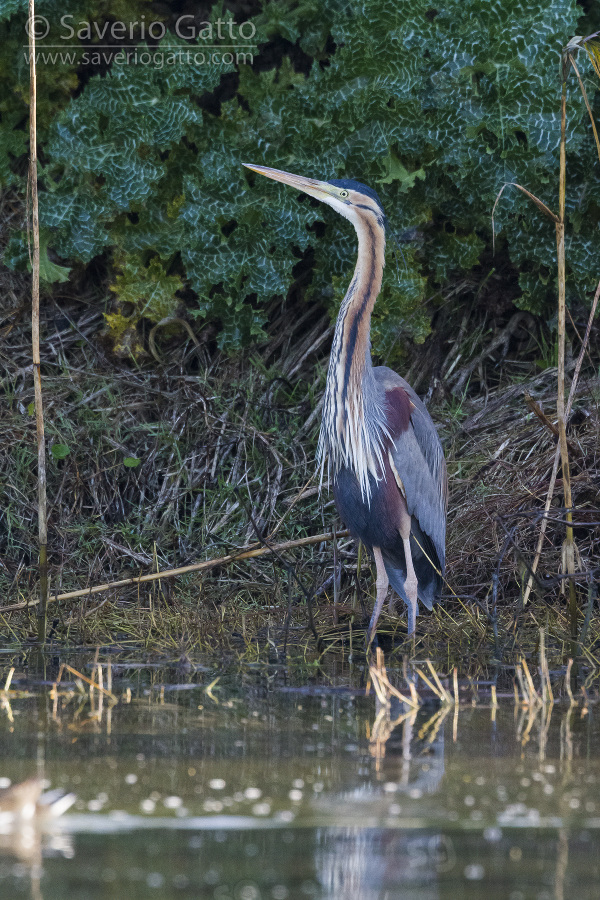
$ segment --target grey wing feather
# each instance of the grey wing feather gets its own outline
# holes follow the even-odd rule
[[[404,485],[409,514],[416,516],[421,528],[432,540],[436,550],[442,572],[444,571],[447,497],[447,475],[444,454],[435,426],[424,404],[406,381],[387,367],[377,367],[374,371],[378,382],[387,390],[401,386],[407,393],[414,406],[411,416],[411,427],[395,440],[392,450],[392,459]]]

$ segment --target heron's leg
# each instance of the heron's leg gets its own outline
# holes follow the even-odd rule
[[[417,592],[418,582],[413,563],[410,542],[410,532],[407,538],[402,535],[405,556],[406,568],[407,573],[404,585],[406,594],[408,601],[408,634],[411,635],[415,632],[418,603]]]
[[[370,622],[367,637],[367,653],[369,649],[374,637],[378,620],[382,609],[389,585],[389,581],[380,548],[374,546],[373,553],[375,559],[377,576],[376,579],[376,602]]]

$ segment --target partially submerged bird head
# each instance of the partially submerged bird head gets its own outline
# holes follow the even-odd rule
[[[353,180],[339,179],[324,181],[300,176],[280,170],[263,166],[244,164],[245,167],[266,177],[295,188],[327,204],[358,227],[362,223],[374,219],[380,227],[385,228],[385,217],[380,199],[375,191],[362,183]]]
[[[8,823],[26,821],[36,819],[54,818],[63,814],[76,801],[76,796],[72,793],[66,794],[64,790],[59,788],[43,793],[44,783],[39,777],[35,776],[24,781],[0,790],[0,826],[4,826]]]

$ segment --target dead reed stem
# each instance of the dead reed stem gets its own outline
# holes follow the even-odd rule
[[[573,664],[573,659],[569,657],[565,676],[565,687],[571,706],[577,705],[572,692],[571,683],[571,672]]]
[[[48,591],[46,470],[43,405],[41,378],[40,339],[40,248],[37,173],[36,74],[35,45],[35,8],[34,0],[29,0],[29,11],[30,95],[30,159],[28,189],[31,208],[32,254],[31,258],[32,276],[32,355],[34,386],[34,395],[38,456],[38,516],[39,572],[38,639],[41,644],[45,641]]]
[[[67,664],[64,664],[64,668],[76,677],[87,683],[90,687],[90,693],[92,693],[94,689],[98,689],[102,693],[107,696],[116,703],[117,699],[114,694],[103,687],[100,682],[96,682],[76,669]],[[98,671],[100,672],[99,666]]]
[[[565,388],[566,293],[565,236],[566,173],[566,125],[567,79],[570,66],[575,69],[582,91],[584,101],[591,119],[598,152],[600,157],[600,144],[585,89],[570,52],[574,42],[569,42],[562,55],[561,123],[559,163],[559,207],[557,216],[537,198],[517,183],[511,183],[530,197],[542,211],[555,221],[557,252],[558,311],[557,417],[559,443],[545,509],[547,514],[552,499],[558,466],[559,456],[562,466],[564,503],[566,514],[566,531],[564,545],[564,569],[567,575],[573,576],[575,570],[575,548],[572,521],[572,497],[568,447],[566,435]],[[569,602],[568,607],[571,638],[577,640],[577,595],[575,581],[572,576],[569,581]],[[525,604],[529,596],[540,555],[547,519],[546,515],[542,520],[541,530],[533,568],[530,573],[524,597]],[[504,185],[498,195],[492,213],[492,228],[495,208],[506,185]],[[569,406],[574,390],[574,379],[569,398]]]
[[[554,704],[554,698],[551,684],[548,664],[546,655],[545,642],[545,629],[539,628],[539,641],[540,677],[542,689],[542,701],[543,705]]]
[[[545,514],[541,521],[540,532],[534,558],[531,566],[531,570],[523,597],[523,605],[527,604],[533,584],[533,580],[540,561],[546,528],[549,520],[547,515],[551,506],[561,453],[560,442],[557,447],[544,509]],[[569,417],[574,399],[580,373],[588,344],[592,326],[600,296],[600,281],[596,290],[585,333],[572,380],[565,415]]]
[[[381,704],[389,706],[391,697],[394,696],[403,703],[414,709],[418,708],[420,701],[418,698],[416,704],[414,696],[410,699],[391,684],[387,675],[383,653],[378,646],[375,656],[375,662],[369,665],[369,676],[378,699]],[[367,683],[367,696],[369,686]]]
[[[434,667],[431,660],[427,659],[426,662],[434,680],[437,687],[442,697],[444,703],[452,704],[452,698],[448,691],[444,688]]]
[[[442,704],[452,703],[451,699],[440,683],[439,688],[430,680],[420,668],[415,667],[416,673],[420,676],[427,686],[438,698]],[[435,680],[439,683],[439,679]]]
[[[275,545],[259,547],[254,546],[236,553],[183,567],[162,571],[103,584],[62,594],[57,594],[49,598],[50,601],[62,601],[91,595],[108,590],[165,579],[224,565],[236,561],[254,558],[270,553],[274,553],[332,540],[349,535],[347,531],[338,531],[292,540]],[[37,601],[26,601],[21,603],[0,608],[2,614],[23,609],[33,605]]]
[[[572,521],[572,499],[568,450],[566,434],[565,399],[565,344],[566,322],[566,280],[565,257],[565,211],[566,189],[566,98],[567,86],[565,77],[562,82],[561,103],[560,169],[559,174],[559,210],[556,228],[558,280],[558,373],[557,396],[557,413],[562,470],[564,503],[566,511],[565,566],[567,574],[572,575],[575,571],[575,557]],[[577,637],[577,598],[575,580],[569,578],[569,615],[571,635],[575,641]]]
[[[537,703],[541,701],[534,686],[533,682],[526,659],[523,656],[521,659],[521,664],[526,678],[530,703]]]
[[[559,433],[559,446],[555,460],[545,508],[547,514],[551,502],[558,468],[559,454],[562,462],[565,505],[569,510],[572,503],[566,432],[566,420],[569,415],[580,369],[586,349],[600,291],[600,282],[597,288],[571,387],[566,413],[564,409],[564,377],[565,299],[564,222],[566,191],[566,81],[570,66],[575,72],[591,123],[598,155],[600,160],[600,143],[593,115],[584,85],[573,55],[569,51],[572,47],[571,41],[563,51],[562,69],[560,167],[559,206],[559,221],[556,225],[557,234],[559,297],[558,323],[559,329],[558,389],[557,406]],[[569,579],[569,614],[572,638],[577,639],[577,604],[574,580]],[[547,521],[546,515],[542,521],[534,562],[524,596],[525,604],[532,588],[533,578],[540,558]],[[574,572],[574,548],[572,527],[568,523],[566,531],[566,562],[568,575]],[[594,68],[599,75],[594,56],[587,52]],[[567,523],[573,521],[570,510],[567,514]]]

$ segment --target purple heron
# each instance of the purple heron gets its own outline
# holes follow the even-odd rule
[[[358,238],[358,256],[352,280],[339,311],[332,345],[324,399],[318,454],[322,466],[328,460],[336,506],[350,533],[368,548],[376,563],[376,600],[368,631],[367,648],[371,644],[390,583],[408,607],[408,635],[414,634],[419,600],[430,610],[440,593],[444,575],[447,496],[447,475],[443,451],[435,426],[424,404],[405,380],[388,367],[372,365],[370,346],[371,314],[382,284],[386,238],[386,219],[377,192],[353,180],[321,181],[262,166],[246,165],[248,169],[299,190],[329,205],[353,224]]]

